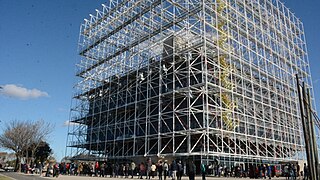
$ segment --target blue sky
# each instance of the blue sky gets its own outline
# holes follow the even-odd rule
[[[96,9],[101,9],[101,4],[107,1],[91,0],[0,0],[0,86],[5,86],[14,98],[5,96],[0,94],[0,125],[2,127],[7,122],[14,120],[36,120],[43,119],[54,124],[54,130],[48,139],[56,157],[59,161],[64,155],[66,142],[67,128],[64,123],[69,117],[71,99],[73,92],[72,88],[76,81],[75,74],[75,65],[79,59],[77,48],[77,43],[79,35],[79,28],[84,18],[88,18],[90,13],[94,14]],[[304,23],[309,53],[309,57],[314,84],[317,107],[320,108],[320,67],[317,62],[320,56],[320,12],[318,9],[320,6],[320,1],[316,0],[284,0],[286,6],[290,8]]]

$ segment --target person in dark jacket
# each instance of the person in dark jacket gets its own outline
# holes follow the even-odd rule
[[[162,176],[163,168],[162,161],[159,161],[157,165],[158,177],[159,175],[159,180],[162,180]]]
[[[307,165],[306,164],[305,162],[304,164],[304,176],[303,180],[309,180],[309,169]]]
[[[102,163],[100,167],[100,177],[104,177],[105,176],[105,172],[106,164],[104,163]]]
[[[188,166],[188,172],[189,180],[195,180],[196,167],[193,161],[191,161]]]
[[[177,171],[177,164],[175,160],[174,160],[171,165],[172,176],[172,180],[175,180],[176,179]]]
[[[181,161],[180,160],[177,164],[177,180],[181,180],[183,173],[183,166]]]

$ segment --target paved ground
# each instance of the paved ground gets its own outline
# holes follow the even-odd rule
[[[52,179],[71,180],[101,180],[105,179],[110,180],[115,180],[126,179],[124,178],[114,178],[106,177],[108,178],[97,177],[79,176],[65,176],[61,175],[57,178],[49,177],[41,177],[38,175],[34,175],[26,174],[11,172],[0,172],[1,175],[4,175],[16,180],[37,180]],[[241,178],[226,178],[222,177],[218,178],[212,177],[208,177],[205,179],[210,180],[225,180],[223,179],[231,180],[238,180]],[[285,178],[281,178],[283,177],[279,178],[273,178],[271,179],[280,180],[285,180]],[[185,176],[181,179],[184,180],[188,180],[188,177]],[[199,176],[195,178],[197,179],[195,180],[201,180],[201,177]],[[136,176],[135,178],[132,179],[133,180],[139,180]],[[150,180],[158,180],[158,178],[154,178]],[[249,180],[249,178],[242,178],[240,179],[245,179]],[[131,179],[130,177],[128,180],[131,180]],[[170,180],[172,179],[167,179]]]
[[[11,178],[11,179],[18,180],[43,180],[46,179],[38,176],[40,175],[26,175],[21,173],[9,172],[0,172],[0,174]]]

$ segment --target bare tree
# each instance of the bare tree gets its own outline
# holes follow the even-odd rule
[[[36,144],[36,148],[32,147],[33,151],[35,151],[35,150],[41,141],[45,139],[51,132],[52,131],[51,127],[49,123],[45,123],[43,120],[35,121],[36,122],[30,121],[19,121],[15,120],[7,124],[6,125],[4,129],[4,133],[0,135],[0,146],[7,149],[14,151],[17,159],[16,160],[16,165],[15,169],[20,172],[20,161],[23,156],[27,151],[27,150],[31,148],[30,146]]]
[[[33,159],[34,157],[35,152],[41,143],[42,142],[45,140],[46,136],[50,134],[51,133],[53,129],[50,123],[45,122],[41,119],[33,124],[33,134],[32,141],[29,147],[30,148],[32,153],[31,154]]]

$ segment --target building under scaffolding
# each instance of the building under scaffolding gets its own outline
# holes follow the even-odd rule
[[[85,159],[135,159],[147,157],[158,158],[193,158],[194,160],[219,161],[226,165],[238,162],[278,162],[296,159],[304,150],[303,138],[295,80],[296,72],[306,82],[307,87],[312,87],[305,39],[302,22],[278,0],[112,0],[102,6],[102,10],[96,10],[96,15],[91,15],[81,26],[79,45],[81,58],[77,73],[79,81],[75,86],[76,91],[71,111],[71,124],[69,128],[67,145],[70,156]]]

